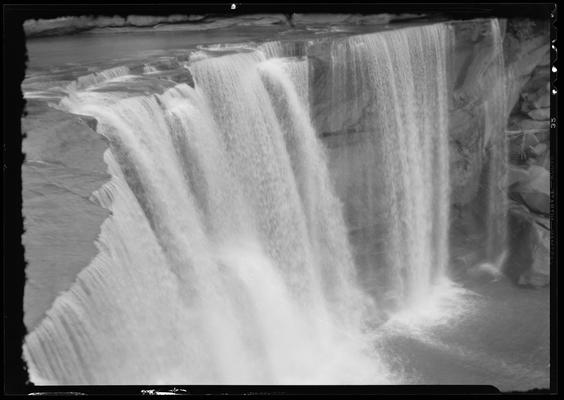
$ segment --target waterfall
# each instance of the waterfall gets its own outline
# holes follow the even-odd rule
[[[58,107],[73,113],[96,117],[99,132],[111,142],[104,157],[112,178],[91,199],[111,211],[97,242],[99,254],[78,276],[72,288],[58,297],[42,322],[25,338],[24,353],[33,383],[44,384],[378,384],[401,383],[400,373],[393,373],[378,349],[374,333],[383,305],[378,302],[385,297],[397,307],[410,307],[425,299],[447,274],[450,197],[446,60],[451,29],[443,24],[336,39],[330,43],[328,102],[342,108],[328,116],[327,126],[347,131],[360,139],[361,152],[343,150],[348,163],[357,157],[363,173],[346,176],[347,183],[356,184],[355,191],[344,195],[337,190],[338,178],[330,170],[331,158],[312,115],[315,85],[307,49],[297,43],[268,42],[251,51],[191,59],[189,67],[196,85],[179,84],[159,94],[140,96],[117,91],[90,90],[89,86],[129,73],[126,67],[93,75],[69,92]],[[384,255],[371,268],[385,271],[380,282],[384,295],[373,297],[365,290],[350,240],[352,208],[365,224],[381,218]]]
[[[485,140],[487,144],[486,187],[486,241],[485,258],[490,262],[497,264],[502,264],[504,254],[506,254],[508,217],[507,176],[508,150],[505,134],[506,122],[508,118],[505,68],[503,50],[503,39],[498,19],[492,19],[491,24],[491,44],[493,53],[491,69],[489,69],[491,76],[488,81],[493,83],[490,97],[484,102],[485,128]]]
[[[376,220],[386,221],[381,229],[382,253],[379,265],[372,268],[385,271],[377,276],[387,294],[381,295],[394,307],[409,307],[426,298],[434,284],[445,276],[448,262],[449,196],[449,163],[446,54],[450,39],[450,27],[440,24],[353,37],[333,41],[330,50],[331,63],[327,80],[331,86],[325,92],[331,108],[324,123],[329,131],[345,130],[341,139],[346,141],[348,136],[357,137],[360,144],[345,154],[345,165],[361,165],[341,178],[349,187],[343,191],[343,201],[352,200],[349,217],[351,224],[365,228]],[[372,230],[364,240],[375,240]]]
[[[254,52],[206,59],[191,65],[197,88],[181,84],[159,95],[128,97],[116,92],[74,91],[60,103],[63,109],[96,117],[99,130],[112,144],[104,156],[113,179],[94,195],[94,199],[113,213],[104,223],[98,242],[99,255],[81,272],[72,288],[59,296],[39,326],[25,338],[24,353],[33,382],[48,384],[290,384],[387,383],[392,378],[364,333],[366,318],[370,318],[374,304],[359,288],[341,210],[330,183],[324,151],[312,125],[302,94],[295,86],[308,68],[301,59],[293,65]]]
[[[144,64],[143,69],[143,73],[145,74],[149,74],[158,73],[159,71],[155,66],[148,64]]]
[[[125,66],[120,66],[108,69],[94,73],[79,77],[77,80],[68,85],[67,90],[78,90],[87,88],[87,87],[96,85],[107,81],[125,76],[129,74],[130,72],[129,68]]]

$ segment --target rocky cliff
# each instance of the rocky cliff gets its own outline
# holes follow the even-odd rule
[[[503,195],[510,197],[508,228],[509,255],[505,267],[507,275],[517,283],[525,285],[542,286],[549,283],[549,221],[550,181],[549,166],[550,66],[549,31],[547,21],[537,21],[517,19],[505,21],[503,28],[503,53],[507,103],[505,109],[507,123],[500,127],[493,134],[487,130],[487,112],[496,94],[495,75],[490,73],[495,66],[492,62],[495,58],[487,42],[488,34],[487,25],[456,24],[456,43],[452,109],[450,114],[451,132],[452,177],[454,216],[453,226],[467,236],[479,232],[492,216],[485,212],[483,199],[486,185],[485,172],[489,162],[489,156],[496,147],[507,146],[507,184],[499,188]]]
[[[549,45],[548,26],[544,21],[530,22],[528,34],[519,26],[527,23],[519,21],[502,21],[500,28],[504,47],[495,48],[491,20],[450,22],[453,32],[453,40],[449,62],[450,100],[449,113],[451,152],[452,195],[454,205],[466,205],[476,198],[480,184],[483,166],[487,163],[486,152],[492,138],[492,133],[488,126],[488,112],[500,90],[499,80],[504,77],[507,83],[507,111],[511,110],[518,101],[522,92],[530,93],[528,104],[535,101],[548,107],[546,87],[548,83]],[[345,135],[348,142],[355,142],[354,137],[362,132],[363,108],[356,98],[343,96],[334,99],[328,94],[333,84],[329,82],[330,54],[331,38],[308,47],[308,56],[313,66],[312,99],[314,119],[321,135],[327,137],[328,145],[340,140],[330,138]],[[525,126],[548,127],[529,119]],[[535,92],[541,84],[545,94],[542,100],[536,100],[541,94]],[[500,60],[506,66],[504,71],[498,71]],[[541,111],[530,111],[538,118],[542,118]],[[549,108],[543,108],[545,114]]]
[[[485,249],[476,259],[487,257],[485,248],[502,248],[504,243],[491,243],[486,231],[492,229],[504,230],[506,207],[492,208],[492,195],[501,198],[511,197],[508,233],[510,256],[506,263],[508,275],[520,284],[546,285],[548,281],[549,224],[547,220],[549,201],[549,73],[549,31],[547,21],[519,19],[502,20],[497,25],[489,19],[451,22],[452,40],[448,61],[450,158],[453,242],[477,237],[470,247]],[[366,192],[363,181],[355,178],[363,175],[368,168],[379,168],[377,162],[367,164],[366,160],[371,160],[370,149],[365,143],[371,135],[365,123],[369,102],[383,100],[367,97],[359,98],[358,93],[343,87],[338,96],[331,95],[335,79],[340,79],[331,68],[331,46],[334,39],[329,38],[308,46],[307,52],[312,68],[311,96],[315,123],[328,148],[337,191],[344,202],[345,212],[350,228],[359,230],[378,225],[380,215],[387,211],[383,202],[380,209],[367,212],[369,204],[362,194]],[[491,220],[499,220],[497,227],[492,228]],[[527,249],[528,257],[516,256]],[[509,160],[493,160],[507,155]],[[527,229],[514,228],[525,224]],[[377,189],[372,196],[379,196]],[[504,165],[495,167],[496,162]]]
[[[452,73],[452,101],[450,117],[451,130],[452,178],[454,203],[458,205],[469,204],[475,197],[479,187],[485,152],[490,140],[486,127],[487,105],[496,94],[496,82],[500,77],[493,71],[496,67],[495,62],[497,56],[492,45],[492,37],[491,26],[488,21],[454,23],[455,35],[454,59]],[[512,110],[524,90],[529,91],[525,86],[531,79],[538,79],[534,72],[537,67],[548,68],[549,60],[549,31],[546,21],[517,21],[508,20],[502,26],[503,42],[503,55],[505,67],[504,73],[506,80],[507,111]],[[545,73],[542,85],[548,85],[548,75]],[[525,25],[530,27],[528,32],[523,31]]]

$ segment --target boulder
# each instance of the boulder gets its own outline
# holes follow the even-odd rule
[[[550,55],[549,40],[548,33],[546,33],[520,42],[511,36],[506,37],[506,43],[512,42],[513,46],[505,46],[507,48],[515,47],[511,50],[506,51],[506,75],[507,77],[508,109],[512,109],[519,100],[521,94],[531,92],[539,88],[538,84],[545,85],[548,81],[549,77],[542,74],[534,74],[539,63],[543,62]]]
[[[537,120],[545,121],[550,119],[550,108],[539,108],[541,109],[536,109],[528,112],[528,114],[532,119]]]
[[[521,96],[522,100],[521,109],[522,112],[527,113],[533,110],[550,107],[550,85],[548,81],[549,77],[547,76],[539,79],[532,77],[528,84],[525,86],[530,86],[524,88]]]
[[[532,255],[533,261],[530,269],[521,274],[517,284],[538,287],[548,286],[550,280],[550,232],[548,228],[548,220],[545,219],[542,224],[536,223],[535,222],[533,232]]]
[[[546,89],[542,90],[541,89],[542,93],[537,93],[537,97],[533,103],[533,107],[538,109],[550,107],[550,92],[548,86]],[[549,86],[549,84],[546,85]]]
[[[540,120],[542,121],[527,118],[526,119],[522,119],[520,122],[520,128],[523,130],[548,130],[549,128],[549,122],[545,120]]]
[[[544,227],[548,227],[548,220],[544,220],[544,225],[536,224],[535,226],[537,235],[536,236],[538,240],[535,244],[533,256],[534,261],[531,272],[524,277],[529,283],[535,286],[545,286],[549,284],[550,270],[550,231]]]
[[[504,272],[508,277],[518,285],[530,287],[542,287],[548,285],[550,280],[550,237],[549,224],[547,219],[536,216],[525,207],[517,202],[512,202],[509,210],[508,221],[508,241],[509,253]]]
[[[527,171],[527,177],[519,182],[513,190],[513,192],[517,193],[528,207],[535,212],[545,214],[549,214],[550,208],[550,174],[543,166],[531,165]]]
[[[508,165],[508,172],[507,187],[511,187],[515,184],[519,184],[524,182],[528,182],[529,176],[528,169],[512,165]]]
[[[550,199],[549,195],[542,193],[531,192],[529,193],[521,193],[521,197],[522,197],[526,205],[533,211],[548,215],[550,211]]]
[[[522,133],[524,134],[519,134],[512,137],[508,140],[509,159],[512,163],[517,164],[524,164],[531,150],[537,146],[540,142],[536,135],[529,133]]]
[[[536,157],[540,157],[545,154],[548,148],[547,144],[545,143],[538,143],[538,144],[531,148],[531,153]]]

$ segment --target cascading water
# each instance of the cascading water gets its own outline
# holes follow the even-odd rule
[[[143,73],[146,74],[150,74],[157,73],[160,71],[154,66],[149,64],[145,64],[143,67]]]
[[[385,280],[386,298],[398,307],[414,305],[429,295],[431,287],[445,275],[448,262],[449,192],[449,148],[448,143],[446,54],[450,38],[448,26],[441,24],[335,40],[331,46],[331,64],[328,80],[332,84],[327,93],[333,106],[340,112],[329,113],[326,125],[332,130],[345,129],[360,137],[361,149],[353,148],[348,155],[347,165],[361,164],[361,174],[354,172],[342,180],[356,182],[356,192],[351,195],[355,202],[353,209],[355,223],[367,225],[374,219],[384,220],[383,246],[381,259],[385,273],[379,280]]]
[[[118,94],[90,91],[71,93],[61,106],[73,112],[96,116],[100,132],[110,139],[111,149],[105,156],[114,179],[95,195],[99,202],[113,213],[103,226],[99,242],[100,255],[80,274],[73,288],[59,297],[40,326],[27,337],[24,349],[33,382],[70,384],[163,383],[384,383],[390,377],[362,333],[362,322],[372,303],[355,285],[355,271],[338,202],[332,193],[322,149],[309,120],[307,110],[284,65],[254,53],[207,59],[191,66],[198,89],[181,84],[160,95],[126,98]]]
[[[128,75],[130,72],[129,68],[124,66],[121,66],[113,68],[107,69],[99,72],[79,77],[76,81],[70,84],[67,89],[72,91],[77,90],[84,89],[88,87],[103,83],[103,82],[122,77]]]
[[[508,117],[505,69],[503,50],[503,39],[498,19],[493,19],[491,23],[491,44],[493,53],[492,66],[489,70],[492,76],[487,81],[493,83],[492,96],[484,103],[486,141],[488,142],[487,151],[488,162],[486,169],[487,208],[486,213],[486,242],[485,257],[487,261],[497,264],[503,264],[503,258],[506,253],[507,239],[507,216],[508,208],[507,185],[507,160],[508,156],[507,141],[505,135],[505,125]]]
[[[104,156],[113,179],[92,196],[113,213],[101,227],[98,256],[81,272],[72,288],[58,297],[42,323],[26,337],[24,352],[33,382],[42,384],[289,384],[402,383],[381,358],[372,335],[379,306],[360,288],[345,221],[328,168],[328,158],[310,118],[310,65],[295,45],[269,44],[255,51],[201,59],[189,65],[196,87],[180,84],[160,94],[134,97],[120,92],[88,90],[126,69],[88,78],[88,85],[75,85],[60,106],[71,112],[96,117],[99,130],[112,144]],[[332,99],[349,98],[350,114],[359,113],[366,151],[362,181],[366,218],[371,220],[378,207],[387,209],[385,223],[387,290],[402,307],[413,305],[428,295],[435,283],[445,276],[448,257],[449,190],[446,75],[449,28],[443,24],[335,40],[331,49]]]

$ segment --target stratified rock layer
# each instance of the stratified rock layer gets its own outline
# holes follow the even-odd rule
[[[95,242],[100,230],[100,226],[109,213],[90,199],[91,194],[109,179],[102,156],[107,146],[105,139],[94,131],[96,121],[92,118],[73,115],[58,111],[33,101],[28,101],[27,109],[28,115],[23,121],[23,131],[27,136],[23,143],[26,160],[22,166],[24,231],[22,240],[25,250],[27,280],[24,299],[25,323],[29,331],[40,321],[59,293],[68,289],[81,269],[85,267],[97,253]]]

